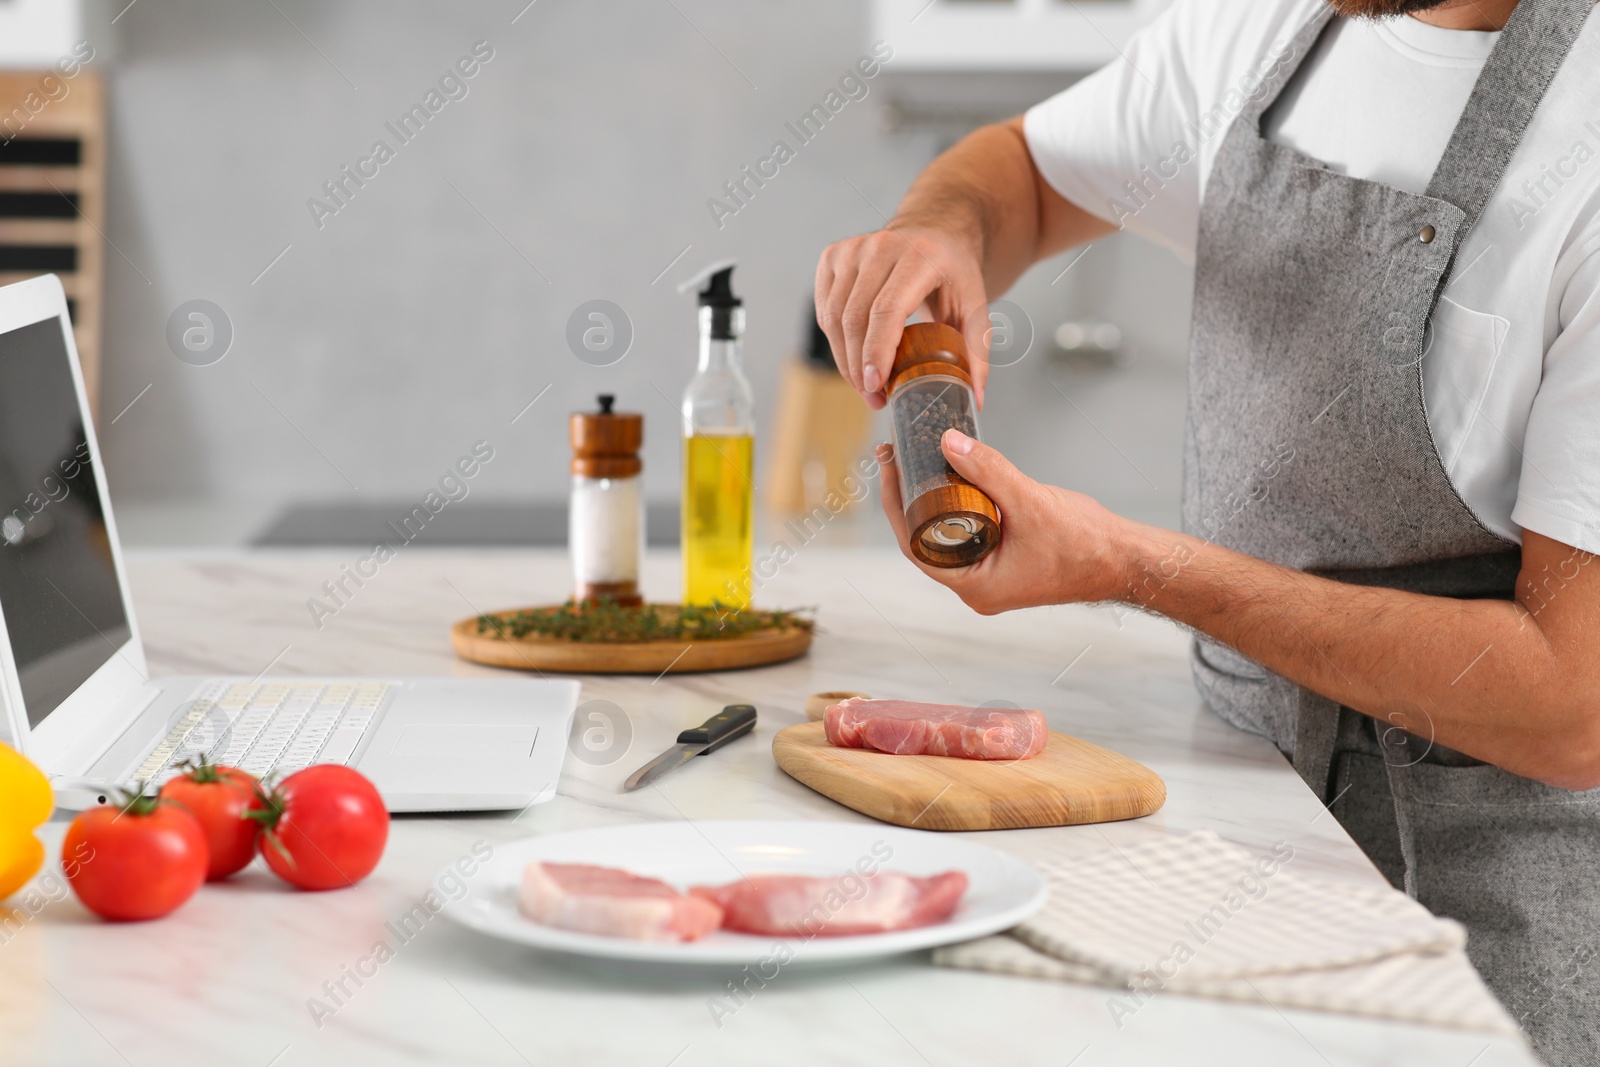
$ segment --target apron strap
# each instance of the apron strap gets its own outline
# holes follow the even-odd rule
[[[1334,13],[1330,6],[1322,4],[1322,9],[1286,43],[1274,45],[1274,66],[1272,72],[1248,97],[1240,115],[1247,120],[1252,135],[1260,136],[1260,119],[1276,101],[1314,49],[1319,39],[1331,21]]]
[[[1596,0],[1520,0],[1483,68],[1425,194],[1459,207],[1466,216],[1457,233],[1457,249],[1478,220],[1503,177],[1538,106],[1594,8]]]
[[[1298,691],[1295,745],[1292,758],[1292,765],[1320,801],[1326,805],[1332,802],[1331,773],[1341,715],[1341,707],[1337,702],[1301,687]]]

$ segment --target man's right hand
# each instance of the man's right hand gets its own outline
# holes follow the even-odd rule
[[[989,324],[979,239],[927,226],[891,224],[890,228],[832,243],[821,255],[816,275],[815,294],[818,321],[828,338],[841,373],[875,410],[884,406],[889,373],[908,316],[919,310],[926,319],[951,325],[963,333],[977,400],[981,407],[988,370]]]
[[[887,229],[831,244],[821,255],[814,286],[817,314],[842,374],[875,410],[884,406],[883,394],[907,317],[920,310],[925,318],[952,326],[963,333],[978,403],[982,405],[989,368],[988,292],[1004,293],[1035,261],[1113,232],[1115,227],[1060,197],[1036,170],[1027,143],[1022,116],[978,129],[936,159],[915,181]]]

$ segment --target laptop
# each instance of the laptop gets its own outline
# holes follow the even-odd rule
[[[180,764],[201,756],[264,776],[320,763],[348,764],[372,780],[392,812],[523,808],[554,796],[580,687],[571,680],[148,676],[62,285],[52,274],[0,288],[0,697],[9,741],[55,780],[58,804],[69,809],[116,801],[112,786],[142,782],[150,790],[181,771]]]

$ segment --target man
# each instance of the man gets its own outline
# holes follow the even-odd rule
[[[1469,955],[1552,1064],[1600,1064],[1600,889],[1600,566],[1590,565],[1600,549],[1600,23],[1589,0],[1180,0],[1129,45],[1122,59],[1010,123],[979,129],[933,163],[911,188],[889,228],[828,247],[816,273],[818,315],[844,375],[878,408],[904,320],[916,310],[964,330],[980,395],[986,374],[986,302],[1037,261],[1123,228],[1165,243],[1196,262],[1183,534],[1116,517],[1087,497],[1031,481],[992,449],[951,430],[942,443],[951,466],[994,498],[1004,518],[1002,545],[967,570],[924,569],[983,614],[1048,603],[1125,601],[1195,629],[1194,674],[1207,706],[1234,725],[1271,737],[1392,882],[1469,927]],[[893,469],[882,478],[885,511],[906,543]]]

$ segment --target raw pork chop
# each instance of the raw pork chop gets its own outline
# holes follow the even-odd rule
[[[827,708],[824,719],[827,738],[834,746],[869,749],[897,755],[933,755],[985,760],[1014,760],[1033,757],[1045,749],[1049,730],[1041,712],[1034,710],[965,707],[890,700],[851,698]]]
[[[920,927],[943,921],[953,913],[968,885],[967,875],[957,870],[922,878],[886,871],[869,876],[817,877],[785,875],[757,875],[719,887],[694,887],[689,892],[722,908],[724,929],[750,934],[801,937],[861,935]]]
[[[526,868],[519,897],[520,911],[538,923],[579,932],[648,941],[693,941],[720,927],[722,910],[709,899],[683,894],[664,882],[613,868],[590,865],[534,862]]]

